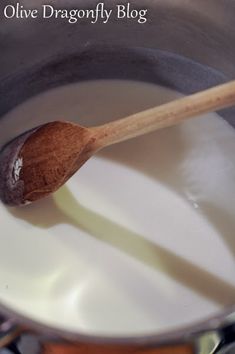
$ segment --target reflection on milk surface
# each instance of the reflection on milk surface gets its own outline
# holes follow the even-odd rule
[[[1,300],[30,316],[56,326],[83,331],[90,334],[129,335],[167,330],[205,318],[235,301],[235,243],[233,232],[235,225],[235,183],[235,134],[232,128],[218,116],[213,113],[180,125],[109,147],[93,158],[62,188],[54,196],[24,208],[10,209],[1,206],[2,222],[1,246],[0,295]],[[72,120],[88,126],[95,125],[142,110],[175,98],[179,95],[165,88],[143,83],[113,80],[91,82],[66,86],[43,94],[32,99],[8,114],[2,121],[2,130],[1,143],[30,128],[50,120]]]

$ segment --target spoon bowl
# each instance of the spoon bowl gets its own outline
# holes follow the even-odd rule
[[[2,151],[0,155],[0,197],[4,203],[10,206],[19,205],[23,205],[45,197],[55,191],[65,183],[89,158],[95,152],[92,143],[93,139],[89,129],[70,123],[57,121],[51,122],[29,131],[11,141]]]

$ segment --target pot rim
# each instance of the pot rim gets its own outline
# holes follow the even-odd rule
[[[220,330],[231,322],[230,316],[235,312],[235,305],[226,306],[224,310],[214,315],[202,320],[194,322],[190,325],[179,326],[179,328],[152,334],[127,336],[110,336],[100,335],[84,334],[80,331],[59,328],[49,324],[45,324],[39,320],[33,319],[26,315],[19,313],[8,306],[0,302],[0,313],[10,320],[14,322],[14,326],[17,325],[25,331],[37,332],[39,334],[56,341],[67,341],[96,344],[136,345],[150,345],[148,344],[160,345],[174,343],[184,343],[206,333]]]

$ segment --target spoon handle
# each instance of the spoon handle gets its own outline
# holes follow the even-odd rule
[[[96,127],[92,128],[96,136],[96,141],[99,148],[110,145],[129,139],[163,128],[175,125],[195,116],[228,107],[235,104],[235,80],[230,82],[184,97],[142,112],[134,114],[128,117],[118,120]]]

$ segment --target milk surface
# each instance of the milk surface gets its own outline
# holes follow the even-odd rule
[[[0,204],[1,223],[0,242],[0,301],[21,313],[46,324],[90,334],[116,336],[142,335],[171,330],[202,320],[221,311],[225,306],[235,303],[235,130],[214,112],[171,128],[166,129],[107,148],[86,163],[70,181],[52,197],[23,208],[9,209]],[[12,138],[28,129],[49,121],[58,120],[69,120],[88,126],[98,125],[174,99],[180,95],[170,90],[150,84],[112,80],[106,81],[93,81],[70,85],[46,92],[21,105],[1,119],[0,140],[1,146]]]

